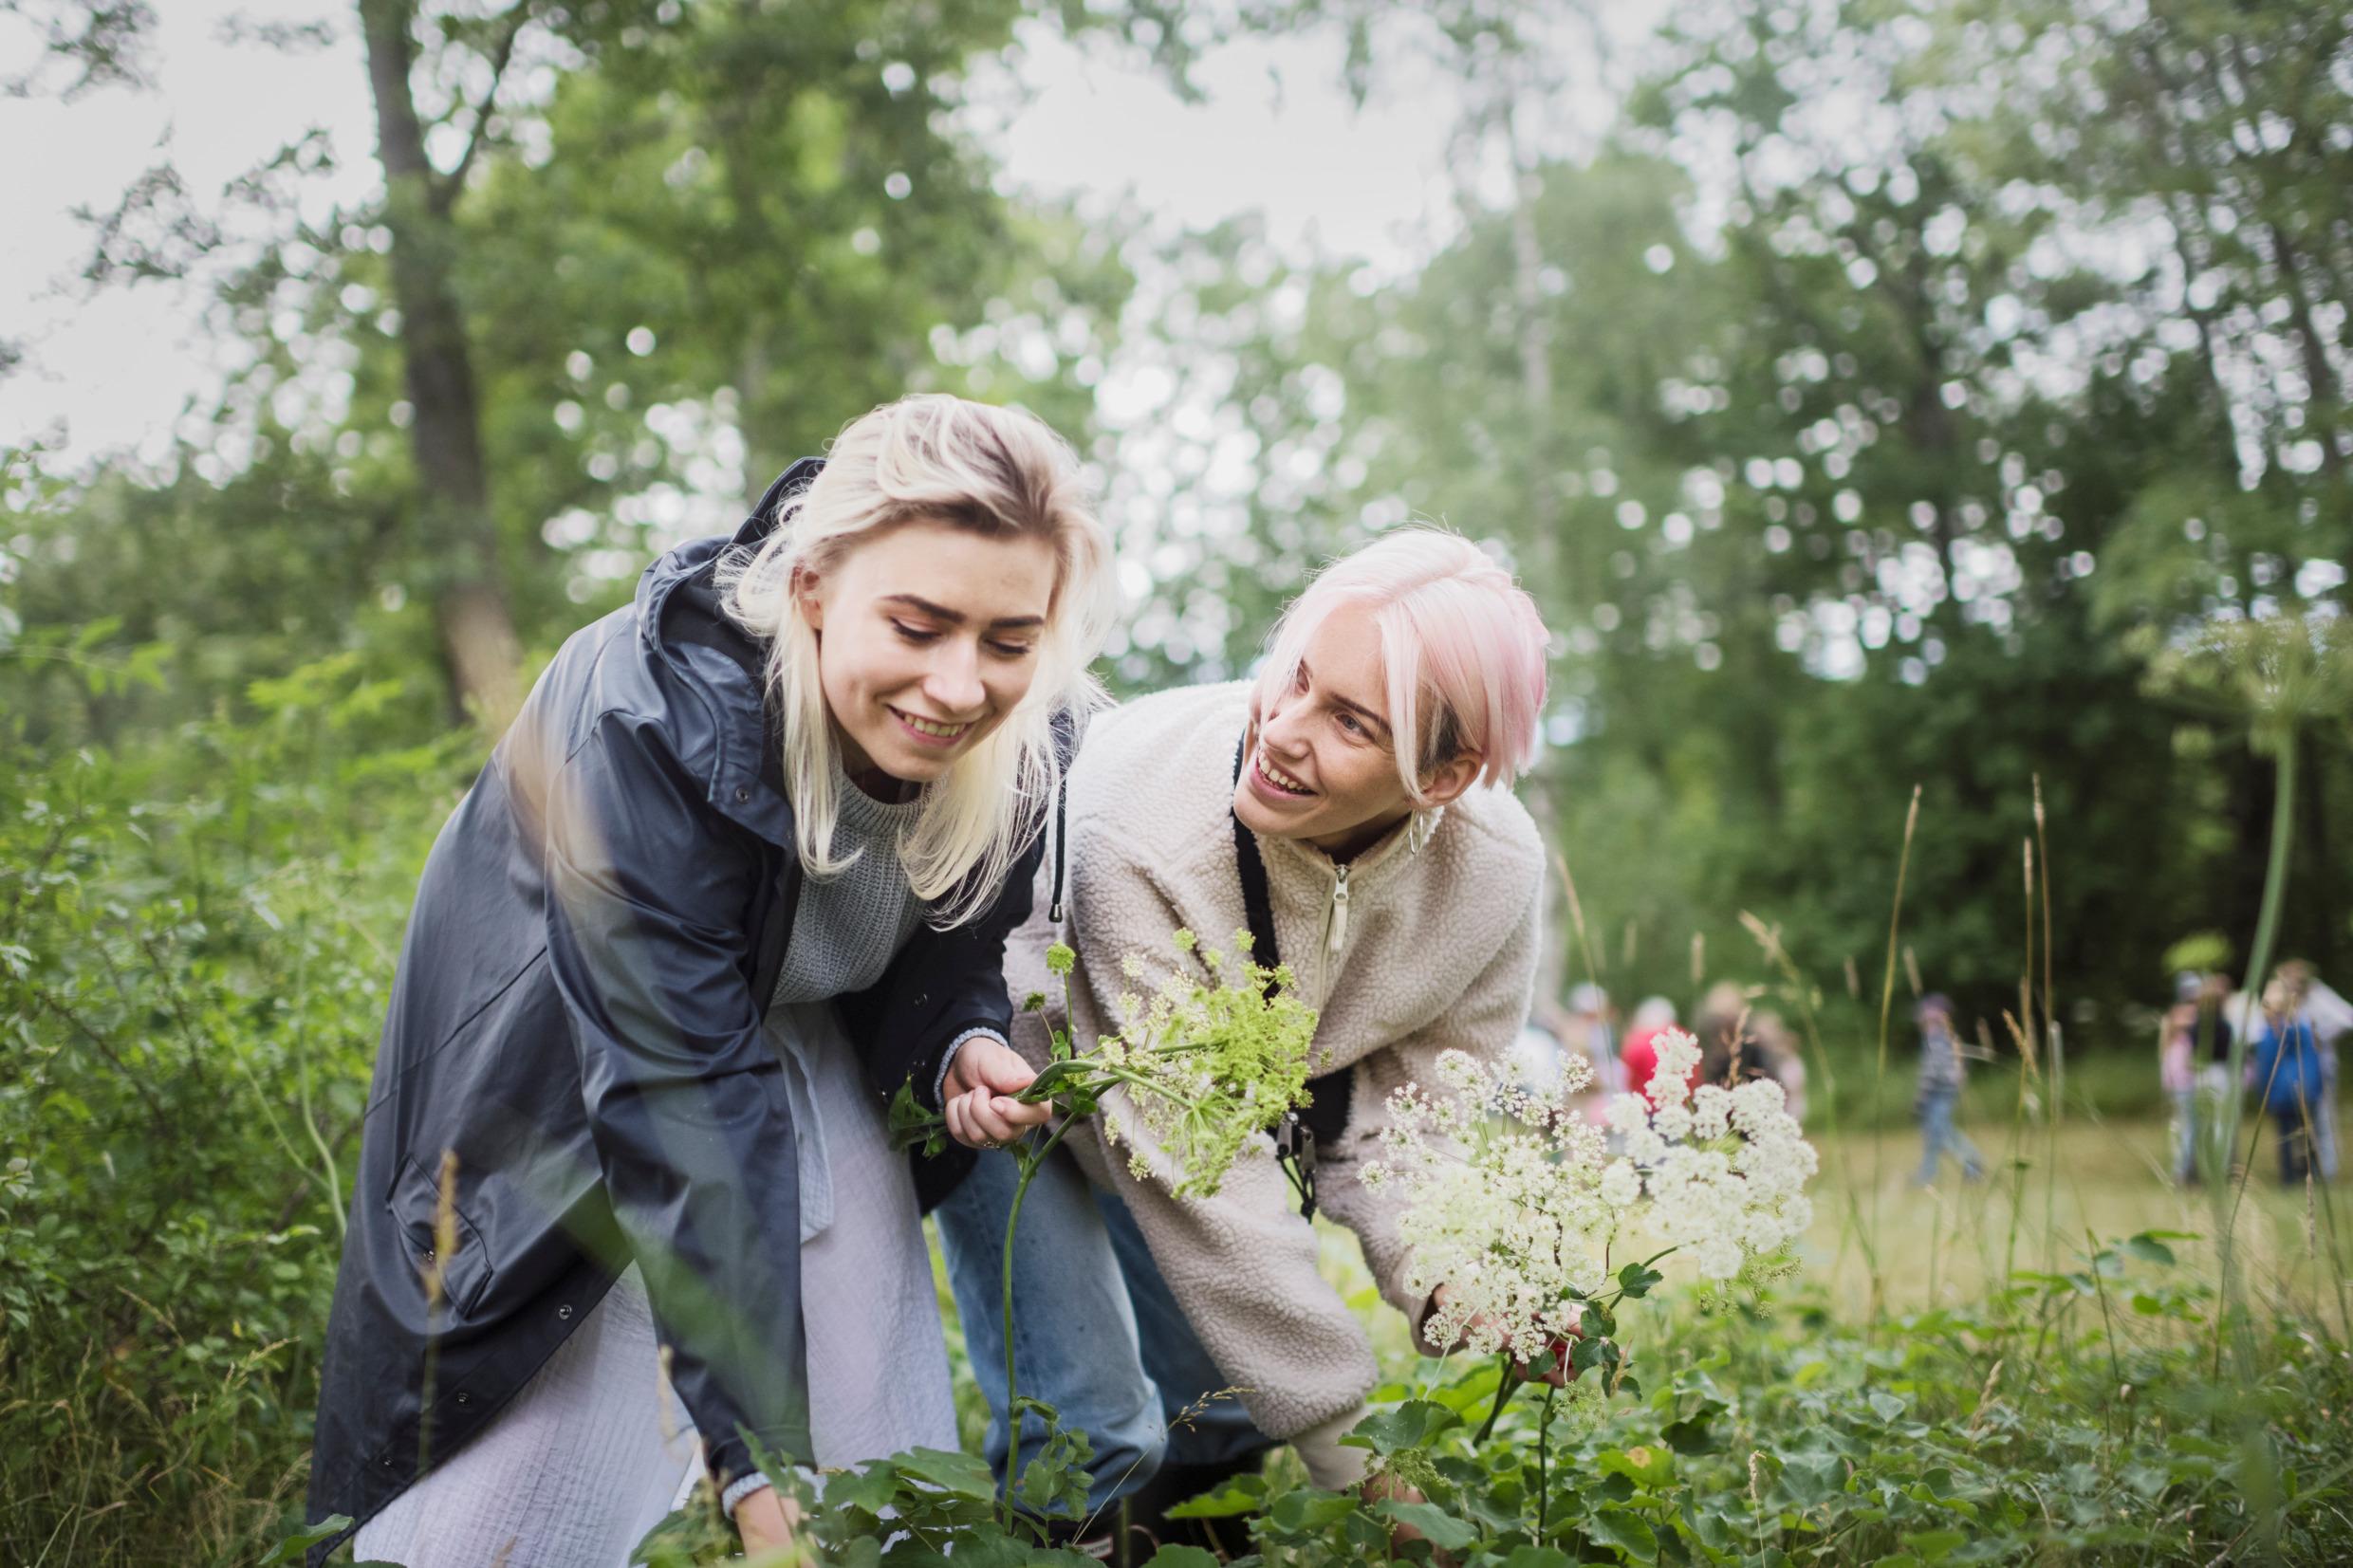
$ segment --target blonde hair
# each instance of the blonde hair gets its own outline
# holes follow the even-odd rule
[[[937,394],[911,396],[852,420],[831,445],[824,467],[806,490],[780,501],[775,527],[761,546],[722,559],[717,582],[721,602],[738,624],[771,642],[767,676],[782,718],[784,768],[801,861],[809,876],[836,876],[851,862],[833,858],[839,747],[819,679],[819,638],[804,618],[795,581],[801,572],[829,572],[863,543],[901,523],[927,520],[1001,539],[1044,538],[1054,550],[1055,577],[1032,685],[1014,710],[919,793],[919,808],[897,847],[911,888],[942,928],[973,918],[989,906],[1012,865],[1038,831],[1062,776],[1053,715],[1065,709],[1080,716],[1102,697],[1088,669],[1108,631],[1116,600],[1108,542],[1070,446],[1032,415]]]

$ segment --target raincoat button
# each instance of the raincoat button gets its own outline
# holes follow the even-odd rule
[[[469,1392],[459,1392],[455,1396],[455,1403],[461,1407],[470,1406],[472,1397]]]
[[[572,1315],[573,1309],[570,1304],[563,1304],[557,1310],[557,1315],[561,1320],[568,1320]]]
[[[747,787],[738,785],[734,791],[734,800],[739,803],[748,802],[750,793]]]

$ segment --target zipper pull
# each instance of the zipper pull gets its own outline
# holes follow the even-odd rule
[[[1332,895],[1331,914],[1327,950],[1336,953],[1341,950],[1344,943],[1347,926],[1349,895],[1348,881],[1348,867],[1343,864],[1336,868],[1335,883]]]

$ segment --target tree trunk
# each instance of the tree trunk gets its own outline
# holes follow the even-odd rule
[[[386,188],[386,221],[393,236],[390,259],[412,423],[411,445],[420,488],[419,553],[430,564],[429,588],[454,699],[492,734],[502,731],[521,704],[521,649],[503,582],[467,334],[453,283],[458,240],[427,157],[409,82],[415,59],[414,0],[359,0]]]

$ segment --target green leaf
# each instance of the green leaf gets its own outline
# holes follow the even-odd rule
[[[1514,1548],[1500,1563],[1499,1568],[1567,1568],[1571,1560],[1566,1554],[1554,1547],[1524,1544]]]
[[[1595,1514],[1585,1524],[1586,1531],[1597,1542],[1616,1548],[1632,1560],[1645,1562],[1656,1561],[1658,1550],[1658,1539],[1650,1524],[1635,1514],[1619,1509],[1604,1509]]]
[[[1605,1474],[1622,1474],[1646,1486],[1657,1487],[1673,1479],[1674,1467],[1670,1451],[1662,1447],[1638,1446],[1626,1450],[1612,1449],[1603,1451],[1593,1460],[1594,1467]]]
[[[1904,1413],[1906,1407],[1901,1399],[1883,1392],[1872,1391],[1866,1397],[1866,1402],[1873,1412],[1882,1424],[1892,1422]]]
[[[1300,1490],[1287,1492],[1276,1498],[1267,1516],[1283,1532],[1297,1534],[1321,1531],[1356,1511],[1359,1501],[1352,1495]]]
[[[1393,1410],[1371,1412],[1340,1440],[1343,1445],[1368,1448],[1385,1458],[1406,1448],[1427,1448],[1437,1435],[1462,1423],[1462,1416],[1445,1406],[1425,1400],[1410,1400]]]
[[[1219,1559],[1211,1553],[1199,1547],[1185,1545],[1168,1545],[1160,1548],[1145,1564],[1145,1568],[1220,1568]]]
[[[1948,1528],[1906,1534],[1903,1538],[1904,1543],[1927,1562],[1938,1562],[1968,1541],[1968,1535],[1961,1530]]]
[[[1267,1483],[1263,1475],[1253,1473],[1234,1477],[1221,1485],[1166,1509],[1165,1517],[1172,1519],[1199,1520],[1235,1517],[1259,1510],[1266,1499]]]
[[[988,1462],[979,1456],[920,1448],[892,1457],[890,1463],[905,1474],[926,1481],[956,1495],[993,1502],[997,1493]]]
[[[1643,1264],[1636,1263],[1621,1267],[1617,1277],[1623,1295],[1630,1300],[1643,1298],[1651,1289],[1663,1281],[1664,1275]]]
[[[351,1516],[337,1514],[312,1524],[308,1524],[283,1538],[258,1562],[263,1565],[298,1561],[309,1548],[340,1534],[353,1526]]]
[[[2122,1245],[2125,1251],[2133,1257],[2148,1263],[2163,1265],[2172,1265],[2177,1262],[2176,1255],[2155,1233],[2144,1231],[2128,1238]]]
[[[1436,1548],[1447,1551],[1459,1551],[1467,1548],[1480,1539],[1477,1529],[1428,1503],[1408,1503],[1385,1500],[1374,1504],[1374,1512],[1399,1524],[1410,1526]]]
[[[1711,1416],[1704,1414],[1670,1423],[1661,1430],[1661,1438],[1677,1454],[1689,1456],[1711,1454],[1720,1451],[1720,1446],[1713,1432]]]
[[[824,1505],[829,1510],[858,1507],[870,1514],[880,1515],[892,1504],[898,1491],[898,1475],[890,1462],[878,1462],[857,1469],[844,1470],[828,1477],[823,1494]]]

